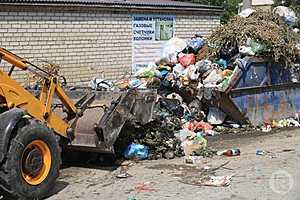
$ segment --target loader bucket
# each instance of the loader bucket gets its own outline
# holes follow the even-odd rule
[[[74,131],[73,139],[68,147],[86,151],[105,152],[114,153],[114,144],[118,137],[120,132],[127,120],[134,118],[143,125],[152,119],[152,115],[156,99],[156,92],[152,90],[132,90],[124,92],[107,92],[79,89],[72,91],[65,91],[74,102],[79,102],[78,107],[82,102],[81,98],[84,96],[89,103],[87,107],[82,114],[82,116],[73,120],[70,123]],[[63,115],[61,107],[54,110],[60,115]]]

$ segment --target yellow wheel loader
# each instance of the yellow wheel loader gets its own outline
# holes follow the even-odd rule
[[[124,124],[130,117],[134,117],[143,124],[151,120],[152,113],[156,97],[156,93],[150,90],[142,91],[133,90],[125,92],[104,92],[93,90],[86,88],[73,88],[64,90],[58,81],[58,77],[0,47],[0,62],[3,60],[12,65],[9,71],[0,70],[0,186],[14,195],[24,198],[31,199],[39,199],[45,197],[54,186],[59,173],[61,161],[61,148],[78,149],[83,151],[104,152],[109,152],[114,153],[114,144]],[[42,78],[42,85],[40,91],[31,91],[27,90],[11,77],[16,67],[22,70],[27,70]],[[104,105],[109,102],[112,103],[103,110]]]

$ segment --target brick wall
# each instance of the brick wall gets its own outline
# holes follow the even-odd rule
[[[131,15],[127,12],[121,12],[101,10],[75,10],[62,8],[60,9],[51,9],[43,10],[36,7],[22,10],[15,10],[18,8],[0,9],[0,38],[1,46],[35,63],[39,64],[41,60],[46,60],[57,64],[61,66],[61,73],[67,78],[70,85],[78,85],[86,83],[94,76],[104,71],[105,77],[111,79],[118,77],[131,70],[132,58]],[[219,24],[219,18],[216,16],[192,16],[176,15],[176,37],[188,38],[192,36],[197,32],[206,35]],[[21,82],[25,82],[27,77],[23,72],[18,72],[13,75]]]
[[[62,74],[66,76],[70,84],[90,81],[89,80],[94,76],[105,70],[106,78],[112,78],[121,75],[130,70],[131,62],[131,19],[129,15],[123,13],[97,12],[92,13],[70,12],[0,12],[0,36],[1,46],[10,50],[19,55],[36,63],[40,63],[39,60],[45,60],[53,62],[60,65]],[[17,77],[20,81],[24,81],[25,76],[19,72]]]
[[[211,15],[177,15],[176,18],[176,37],[185,38],[189,38],[193,36],[197,33],[206,36],[210,35],[210,33],[220,25],[220,18],[219,16]]]

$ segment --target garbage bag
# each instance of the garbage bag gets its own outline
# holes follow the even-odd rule
[[[200,135],[198,135],[192,139],[188,139],[184,141],[181,143],[181,147],[182,147],[186,156],[191,155],[192,155],[195,150],[204,149],[207,147],[207,140]]]
[[[139,87],[142,83],[140,79],[132,79],[134,80],[130,80],[129,83],[129,88],[135,88]]]
[[[283,6],[278,6],[273,9],[273,14],[277,17],[279,16],[286,24],[290,26],[294,26],[296,24],[297,20],[297,18],[295,12],[290,8]]]
[[[211,100],[214,95],[215,95],[215,91],[218,90],[218,85],[215,84],[217,83],[206,83],[204,86],[203,90],[203,94],[202,94],[204,99],[209,100]]]
[[[112,83],[109,81],[101,78],[95,77],[89,82],[89,86],[93,89],[96,90],[106,91],[111,89],[112,87]]]
[[[237,41],[233,40],[231,41],[226,41],[221,48],[219,52],[220,58],[221,58],[228,61],[233,57],[239,52],[238,48],[238,44]]]
[[[172,93],[166,96],[168,97],[166,98],[171,99],[175,99],[179,100],[181,104],[183,103],[183,99],[182,98],[179,94],[175,93]]]
[[[140,79],[141,83],[137,88],[140,89],[147,89],[148,81],[150,79],[146,78],[142,78]]]
[[[149,70],[145,70],[143,73],[143,77],[150,78],[151,78],[155,77],[157,73],[155,71]],[[159,75],[158,77],[160,77]]]
[[[195,66],[196,65],[190,65],[188,68],[188,72],[187,76],[189,79],[190,80],[194,81],[198,79],[200,76],[200,74]]]
[[[200,121],[204,119],[205,118],[205,114],[202,110],[203,108],[203,104],[200,99],[196,98],[194,100],[190,102],[188,106],[191,113],[191,117],[197,120],[198,121]]]
[[[191,137],[195,137],[196,135],[196,133],[192,131],[188,130],[190,129],[184,128],[180,130],[176,133],[175,132],[175,137],[181,141],[182,142],[186,140],[187,138]]]
[[[226,117],[226,114],[222,111],[219,109],[215,107],[210,107],[209,110],[208,117],[207,115],[207,120],[210,124],[217,125],[222,124],[224,121]]]
[[[156,70],[157,66],[155,63],[149,63],[149,65],[145,68],[140,68],[136,73],[135,71],[134,77],[144,77],[151,78],[156,76],[159,77],[160,75],[159,76],[159,72],[160,71]]]
[[[155,61],[155,65],[158,66],[169,66],[173,65],[173,64],[169,58],[163,57]],[[176,55],[176,61],[177,59],[177,53]]]
[[[224,78],[230,77],[233,73],[233,71],[228,69],[224,70],[222,72],[223,79]]]
[[[134,158],[143,159],[147,159],[149,155],[149,147],[148,147],[144,145],[133,143],[131,144],[125,149],[124,153],[124,157],[127,158]]]
[[[189,41],[188,42],[187,46],[188,50],[188,52],[196,54],[204,45],[205,43],[204,39],[200,37],[197,37],[193,38]]]
[[[250,45],[252,52],[254,52],[256,54],[262,54],[262,53],[267,51],[267,49],[266,45],[263,44],[255,41],[256,40],[252,40],[250,41]]]
[[[165,78],[169,72],[168,70],[163,69],[159,71],[160,73],[160,77]]]
[[[198,61],[195,65],[195,67],[196,67],[198,71],[201,76],[208,71],[212,69],[211,68],[212,62],[209,60],[205,59],[205,60]]]
[[[216,63],[221,67],[224,69],[226,69],[228,66],[228,62],[225,60],[221,58],[222,59],[217,60]]]
[[[182,51],[182,50],[186,48],[187,44],[185,40],[179,38],[173,37],[163,45],[162,56],[162,57],[167,58],[171,61],[170,62],[174,64],[177,63],[177,57],[178,53]]]
[[[213,128],[210,123],[208,123],[203,121],[199,121],[201,122],[194,120],[188,122],[183,126],[187,129],[194,132],[197,132],[202,130],[205,134],[206,133],[213,129]]]
[[[186,76],[188,72],[188,69],[183,67],[180,63],[178,64],[176,64],[173,69],[174,72],[180,76]]]
[[[255,54],[256,53],[252,51],[251,47],[244,46],[240,46],[239,49],[240,54],[245,55],[254,56]]]
[[[209,84],[215,84],[222,80],[222,76],[217,69],[213,69],[215,70],[212,70],[210,74],[203,80],[203,83],[204,85]]]
[[[178,55],[179,59],[178,57],[179,62],[183,67],[187,67],[191,65],[195,64],[196,58],[195,59],[195,54],[184,54],[182,53]]]
[[[248,8],[244,10],[238,14],[240,16],[246,18],[248,17],[255,12],[257,11],[250,8]]]
[[[166,110],[175,115],[178,117],[182,117],[184,114],[184,109],[181,105],[180,101],[176,99],[161,98],[159,101],[160,108],[166,109]]]

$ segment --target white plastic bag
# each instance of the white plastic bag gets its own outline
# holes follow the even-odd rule
[[[166,98],[171,99],[175,99],[179,100],[181,104],[183,103],[183,99],[182,98],[179,94],[175,93],[172,93],[166,96],[168,97]]]
[[[210,107],[209,110],[208,117],[207,115],[207,120],[210,124],[217,125],[222,124],[224,121],[226,117],[226,114],[222,111],[219,109],[215,107]]]
[[[222,75],[217,71],[219,70],[215,69],[213,70],[212,70],[210,74],[203,80],[203,83],[204,85],[209,84],[215,85],[218,82],[222,80]]]
[[[181,66],[182,65],[178,63],[178,65],[177,63],[173,69],[176,74],[180,76],[187,76],[188,70],[188,68],[183,68],[185,67]]]
[[[251,47],[244,46],[240,46],[239,48],[239,52],[243,55],[247,55],[254,56],[255,54],[256,53],[252,51]]]
[[[187,73],[189,80],[193,80],[193,81],[198,79],[200,75],[200,74],[195,66],[196,65],[190,65],[188,68],[188,75]]]
[[[187,44],[185,40],[179,38],[173,37],[163,45],[162,52],[162,57],[164,58],[168,58],[173,64],[177,63],[177,54],[183,50],[185,47],[186,49]]]
[[[291,9],[287,7],[283,6],[278,6],[273,9],[273,15],[278,16],[283,18],[286,24],[293,26],[297,22],[297,18],[295,12]]]
[[[93,77],[93,78],[89,83],[89,87],[90,87],[95,90],[111,90],[112,88],[112,83],[109,81],[102,78],[97,77]]]
[[[248,8],[244,10],[238,14],[240,16],[246,18],[248,17],[255,12],[257,11],[250,8]]]

